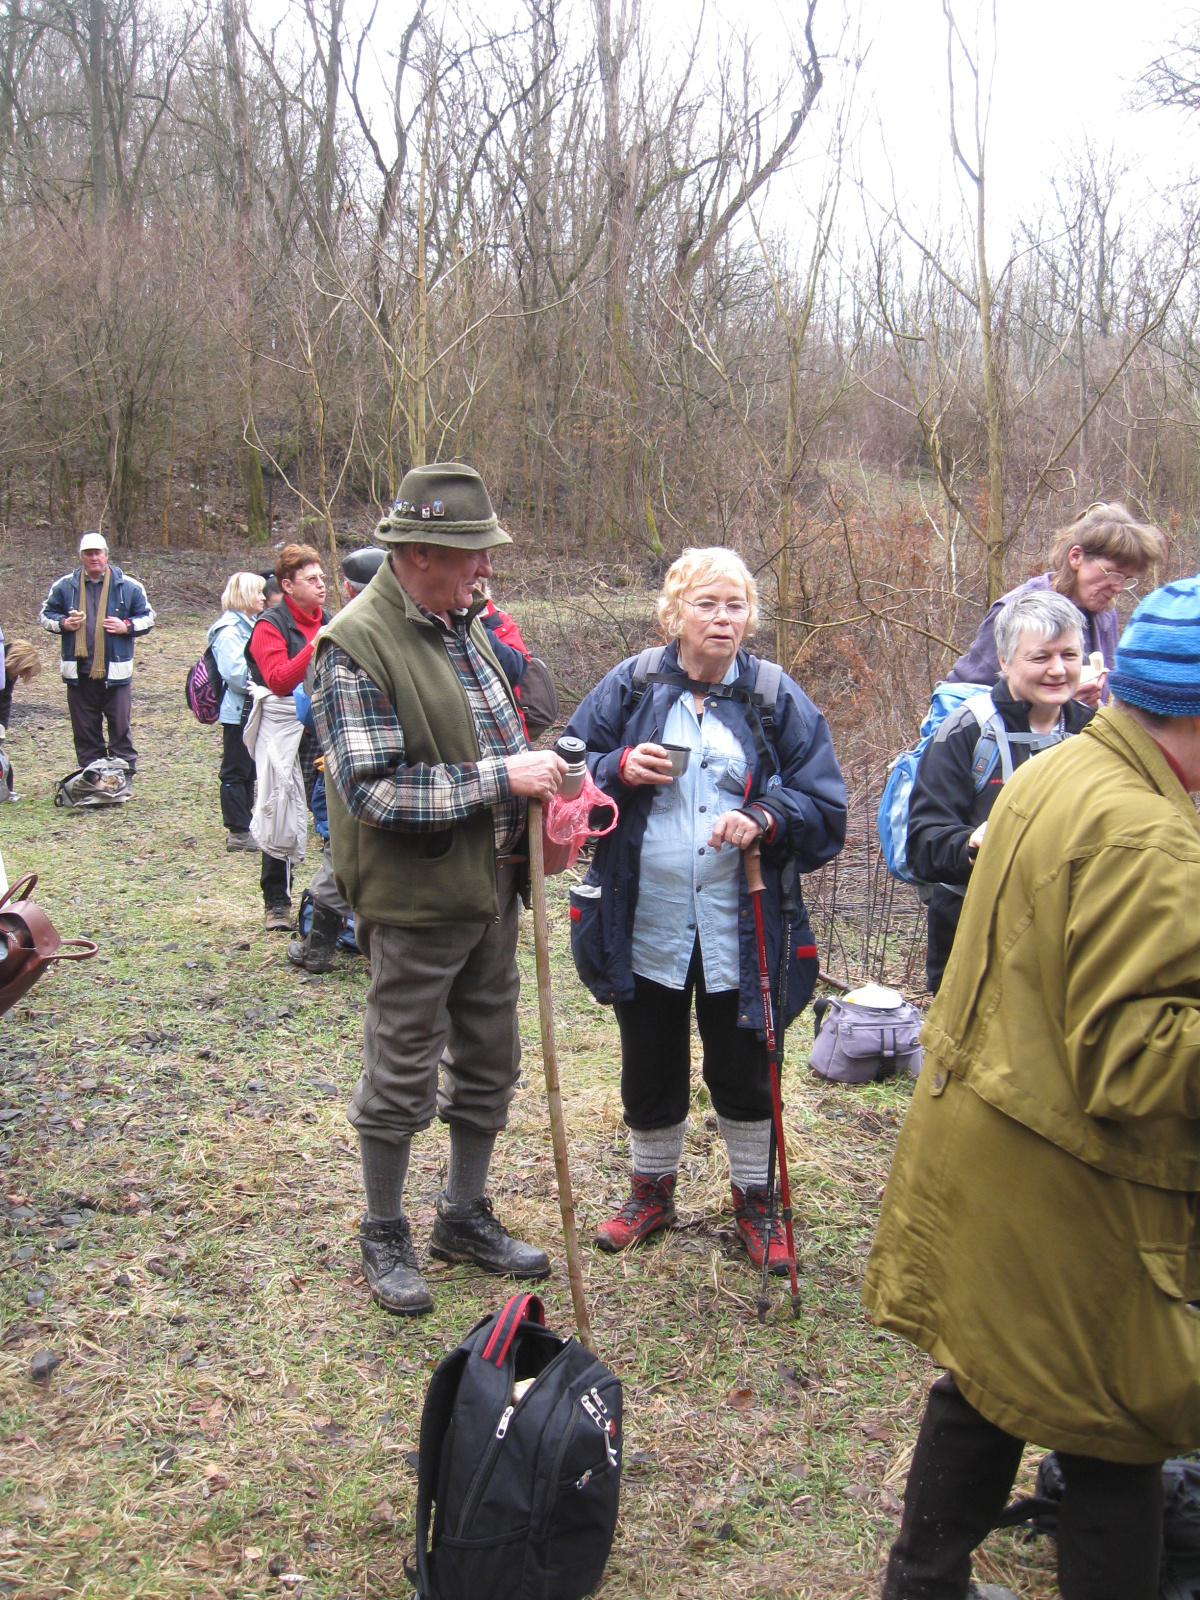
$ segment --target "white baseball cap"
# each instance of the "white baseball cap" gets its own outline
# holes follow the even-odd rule
[[[99,532],[94,531],[83,534],[78,547],[80,553],[95,550],[107,551],[108,547],[105,539]]]

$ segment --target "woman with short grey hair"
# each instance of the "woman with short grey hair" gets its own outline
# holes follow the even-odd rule
[[[995,617],[994,630],[1001,673],[993,688],[963,703],[941,723],[920,759],[910,796],[907,853],[915,877],[927,887],[928,921],[927,984],[936,994],[949,959],[965,892],[992,808],[1008,775],[1026,760],[1083,729],[1094,712],[1076,699],[1083,665],[1082,626],[1077,608],[1069,599],[1048,589],[1025,589],[1012,596]]]

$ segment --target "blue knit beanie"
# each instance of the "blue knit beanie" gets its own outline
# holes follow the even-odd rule
[[[1151,592],[1138,604],[1117,646],[1114,669],[1109,674],[1108,687],[1114,697],[1140,709],[1170,717],[1200,716],[1200,577],[1177,580]]]

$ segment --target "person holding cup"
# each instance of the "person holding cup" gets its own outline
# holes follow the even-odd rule
[[[693,1000],[704,1049],[702,1070],[728,1154],[736,1224],[750,1258],[760,1270],[765,1250],[773,1271],[787,1271],[785,1244],[777,1226],[767,1238],[766,1195],[771,1103],[755,940],[741,852],[761,846],[769,961],[776,986],[782,945],[780,870],[793,857],[802,873],[815,870],[839,852],[846,836],[846,791],[825,720],[792,678],[742,649],[758,618],[757,585],[740,557],[725,548],[685,550],[669,569],[656,610],[667,644],[649,672],[646,653],[618,664],[580,703],[565,733],[584,742],[593,779],[620,807],[617,830],[600,841],[585,881],[571,896],[572,949],[580,976],[598,1000],[614,1005],[622,1039],[622,1102],[630,1136],[633,1174],[630,1195],[596,1231],[600,1248],[615,1252],[673,1225],[675,1189],[690,1099],[690,1018]],[[818,964],[803,906],[794,924],[784,1027],[804,1008],[815,984]]]

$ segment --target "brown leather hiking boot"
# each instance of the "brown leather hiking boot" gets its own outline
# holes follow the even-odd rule
[[[673,1198],[677,1173],[667,1173],[656,1179],[634,1173],[632,1177],[631,1194],[615,1215],[597,1227],[595,1236],[598,1246],[609,1252],[619,1252],[659,1231],[673,1227],[676,1221],[676,1211]]]
[[[761,1272],[767,1227],[766,1205],[767,1193],[766,1188],[755,1188],[744,1191],[731,1183],[735,1220],[738,1233],[755,1268]],[[769,1248],[769,1272],[773,1275],[785,1275],[790,1271],[782,1218],[779,1211],[780,1202],[777,1195]]]

